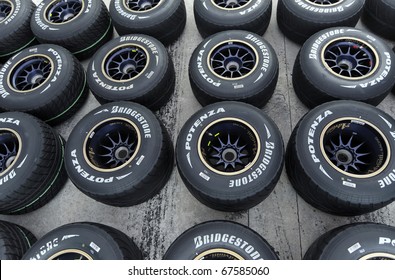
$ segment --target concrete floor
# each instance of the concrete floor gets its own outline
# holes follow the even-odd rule
[[[104,205],[93,200],[83,194],[69,181],[59,194],[47,205],[29,214],[18,216],[4,216],[0,215],[0,219],[15,222],[31,230],[37,237],[41,237],[51,230],[67,223],[82,221],[98,222],[117,228],[132,237],[141,249],[146,259],[160,259],[174,239],[187,229],[198,223],[210,220],[221,219],[234,221],[247,225],[263,236],[277,251],[281,259],[300,259],[313,241],[323,233],[335,227],[353,222],[370,221],[395,226],[395,203],[374,213],[352,218],[339,217],[326,214],[313,208],[297,195],[291,185],[284,171],[273,193],[263,202],[248,211],[237,213],[224,213],[212,210],[198,202],[187,190],[175,168],[170,180],[163,190],[151,200],[138,206],[126,208],[117,208]],[[278,124],[286,144],[293,129],[300,118],[307,112],[307,108],[297,99],[292,86],[291,75],[295,58],[300,47],[284,37],[277,26],[276,15],[277,0],[273,0],[273,11],[272,20],[264,38],[274,46],[280,62],[280,75],[275,94],[263,110]],[[194,49],[202,39],[195,26],[192,0],[186,0],[188,19],[186,29],[177,43],[168,48],[174,60],[177,78],[175,94],[169,103],[157,113],[170,132],[174,143],[181,127],[192,114],[201,108],[192,93],[188,77],[188,67],[189,59]],[[74,126],[86,113],[99,105],[92,95],[83,108],[71,119],[56,128],[66,139]],[[395,95],[390,95],[378,107],[395,117]],[[357,27],[364,28],[360,22]],[[389,42],[392,46],[395,42]],[[105,0],[107,4],[111,1]]]

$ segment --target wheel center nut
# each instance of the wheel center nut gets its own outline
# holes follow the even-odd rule
[[[241,68],[240,67],[239,63],[238,63],[234,61],[230,62],[229,62],[226,67],[228,69],[226,70],[233,71],[237,71]]]
[[[337,152],[336,155],[337,160],[343,164],[350,164],[353,160],[353,156],[351,152],[347,150],[342,149]]]
[[[5,165],[6,165],[6,169],[7,168],[12,164],[16,157],[17,156],[13,156],[9,158],[8,158]]]
[[[129,153],[129,149],[125,147],[118,147],[120,148],[116,149],[115,153],[115,157],[119,160],[124,160],[128,157]]]
[[[234,162],[237,158],[237,153],[234,149],[230,148],[228,148],[223,151],[222,156],[223,160],[227,162]]]
[[[345,70],[352,70],[354,67],[353,63],[350,61],[346,59],[341,59],[343,60],[340,60],[338,64],[340,68],[344,69]]]

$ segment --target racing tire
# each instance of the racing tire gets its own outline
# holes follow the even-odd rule
[[[189,69],[189,76],[192,89],[195,96],[199,103],[204,106],[221,101],[239,101],[251,104],[260,108],[262,107],[269,101],[273,94],[278,80],[279,68],[279,63],[275,52],[271,45],[258,35],[247,31],[237,31],[233,30],[218,33],[204,40],[195,50],[190,60]]]
[[[25,260],[141,260],[142,256],[141,252],[132,239],[122,232],[114,228],[102,224],[85,222],[64,225],[53,230],[37,241],[26,253],[23,258]]]
[[[362,18],[363,21],[370,30],[376,34],[391,40],[395,40],[395,23],[394,19],[395,17],[395,4],[393,1],[383,0],[366,0],[364,11]]]
[[[181,177],[184,183],[193,196],[208,207],[222,211],[240,211],[249,209],[263,201],[272,192],[280,177],[283,166],[284,150],[281,134],[278,128],[272,120],[256,107],[241,102],[220,102],[205,107],[192,116],[181,129],[177,142],[176,151],[177,166]]]
[[[166,104],[169,100],[174,91],[175,85],[175,74],[173,62],[164,45],[154,38],[146,35],[130,35],[117,38],[109,42],[98,51],[91,60],[88,69],[87,74],[89,87],[96,98],[101,104],[118,101],[129,101],[141,104],[152,110],[157,110]]]
[[[88,196],[102,203],[119,207],[125,207],[143,203],[155,195],[164,187],[172,172],[174,159],[172,144],[168,132],[152,112],[139,104],[128,102],[117,102],[104,105],[87,114],[74,128],[69,137],[66,148],[66,169],[71,180],[77,188]]]
[[[390,93],[395,83],[395,68],[391,66],[395,60],[395,54],[387,44],[374,35],[361,30],[339,27],[322,31],[312,36],[302,47],[296,59],[293,71],[292,79],[295,92],[298,97],[307,107],[312,108],[326,102],[337,100],[352,100],[361,101],[376,106]]]
[[[384,207],[395,200],[395,176],[393,172],[395,168],[395,160],[392,156],[395,146],[393,134],[391,129],[395,124],[395,120],[384,112],[368,104],[352,101],[334,101],[317,107],[305,115],[300,121],[292,133],[286,152],[286,170],[291,183],[299,195],[307,202],[317,209],[334,215],[349,216],[361,215]]]

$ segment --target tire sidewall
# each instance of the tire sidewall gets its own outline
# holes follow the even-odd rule
[[[255,95],[261,91],[269,82],[273,80],[273,76],[277,75],[278,67],[278,60],[275,52],[271,45],[260,36],[251,32],[243,31],[232,31],[221,32],[211,36],[202,42],[195,50],[190,60],[189,71],[190,79],[194,81],[199,88],[204,88],[206,93],[218,99],[231,100],[244,99]],[[221,78],[213,73],[208,66],[208,57],[213,49],[219,44],[228,41],[236,40],[244,42],[254,49],[259,60],[255,70],[247,76],[241,79],[235,80],[228,80]]]
[[[87,75],[88,79],[88,83],[93,93],[106,100],[122,100],[142,97],[152,90],[161,80],[168,68],[168,64],[173,62],[169,61],[169,56],[163,44],[154,38],[146,35],[140,35],[129,35],[116,38],[105,45],[95,54],[88,67],[88,71]],[[105,68],[103,70],[102,64],[108,53],[118,46],[127,44],[134,44],[144,48],[146,53],[149,58],[149,62],[144,71],[136,78],[127,82],[116,82],[109,79],[104,75]]]
[[[130,189],[130,187],[138,183],[152,170],[159,158],[163,139],[160,123],[153,113],[141,105],[129,102],[115,102],[100,107],[87,114],[74,128],[69,137],[66,147],[65,166],[71,180],[81,190],[88,193],[93,192],[97,195],[104,195],[117,193],[121,193]],[[122,118],[127,119],[135,124],[140,133],[141,139],[141,145],[134,158],[130,164],[112,172],[104,172],[94,169],[88,164],[83,152],[85,140],[89,133],[95,126],[101,122],[112,118]]]
[[[259,17],[261,15],[268,9],[272,2],[272,0],[252,0],[248,3],[238,9],[228,9],[226,10],[219,7],[212,2],[212,0],[195,0],[194,3],[194,13],[203,18],[207,21],[211,22],[217,25],[234,26],[242,25],[247,23],[251,21],[251,19]]]
[[[320,146],[320,137],[323,129],[331,122],[344,117],[351,117],[369,122],[378,127],[388,140],[391,151],[395,150],[395,144],[394,131],[389,126],[395,127],[395,121],[388,115],[372,106],[359,102],[349,101],[340,103],[335,101],[319,106],[308,113],[301,121],[295,136],[296,148],[296,155],[301,163],[303,163],[303,168],[309,178],[323,191],[344,200],[349,199],[353,197],[357,203],[371,201],[386,201],[395,197],[395,184],[385,185],[384,178],[395,177],[394,171],[395,167],[395,161],[392,156],[387,166],[380,174],[370,178],[355,178],[342,173],[336,170],[327,162],[322,153]]]
[[[39,45],[25,50],[14,56],[5,63],[0,71],[0,91],[1,107],[7,110],[26,111],[39,107],[44,106],[48,103],[48,99],[54,99],[61,94],[69,79],[63,77],[70,77],[75,69],[72,66],[73,57],[67,50],[59,46],[47,44],[49,45]],[[51,60],[53,67],[52,72],[45,82],[35,89],[27,93],[19,93],[12,89],[9,84],[9,81],[12,74],[13,67],[26,58],[35,55],[43,55]],[[44,99],[43,95],[48,95]]]
[[[87,224],[79,223],[81,224],[76,224],[66,225],[52,231],[36,242],[28,251],[24,256],[23,259],[28,260],[46,260],[55,254],[67,249],[79,250],[89,255],[94,260],[110,260],[123,259],[121,253],[116,249],[118,246],[106,232],[98,227]]]
[[[246,260],[263,260],[261,259],[275,260],[279,258],[273,251],[265,240],[253,230],[237,223],[221,221],[216,221],[214,222],[208,222],[200,224],[188,230],[178,237],[168,249],[164,257],[165,260],[175,259],[184,260],[193,260],[203,252],[214,249],[227,250],[236,253]]]
[[[393,66],[395,59],[395,55],[389,47],[379,38],[371,33],[347,27],[340,27],[338,28],[332,28],[324,30],[312,36],[303,46],[300,52],[300,60],[301,68],[310,82],[314,83],[317,88],[334,98],[341,99],[366,100],[383,94],[390,91],[394,83],[393,78],[395,75],[395,69]],[[351,80],[339,77],[335,75],[326,68],[321,58],[321,54],[323,49],[328,43],[337,38],[342,38],[344,37],[357,38],[370,44],[376,51],[379,58],[379,66],[372,75],[359,80]]]
[[[275,124],[258,109],[248,104],[241,104],[234,102],[221,102],[205,107],[190,118],[182,128],[178,137],[176,151],[177,165],[180,172],[193,189],[198,189],[199,192],[213,196],[224,197],[232,199],[238,199],[247,198],[259,191],[269,186],[275,179],[276,174],[279,168],[282,164],[284,151],[281,134]],[[226,176],[216,173],[208,168],[202,161],[198,153],[198,140],[201,134],[209,125],[215,121],[224,118],[235,118],[244,121],[253,127],[260,138],[261,151],[255,163],[242,173],[237,175]]]

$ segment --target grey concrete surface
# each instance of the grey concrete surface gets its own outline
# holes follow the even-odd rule
[[[248,211],[237,213],[224,213],[212,210],[201,204],[187,191],[175,167],[170,180],[163,190],[151,200],[138,206],[126,208],[117,208],[101,204],[84,195],[69,181],[59,194],[47,205],[31,213],[19,216],[7,216],[1,215],[0,219],[14,222],[28,228],[38,237],[63,224],[80,221],[98,222],[112,226],[131,236],[142,250],[146,259],[161,259],[166,250],[178,235],[195,224],[209,220],[222,219],[234,221],[247,225],[263,236],[277,251],[281,259],[300,259],[313,241],[323,233],[335,227],[353,222],[368,221],[383,223],[395,226],[395,204],[391,205],[373,213],[351,218],[332,216],[315,209],[308,204],[295,193],[284,171],[273,193],[263,202]],[[280,75],[275,94],[263,110],[274,120],[281,130],[286,145],[292,130],[298,121],[308,110],[297,98],[292,87],[291,74],[295,58],[300,47],[284,37],[277,26],[276,17],[277,0],[273,0],[273,11],[271,23],[264,37],[268,41],[274,46],[280,61]],[[192,94],[187,72],[189,59],[194,49],[202,39],[198,33],[194,20],[193,9],[193,0],[186,0],[188,19],[186,28],[181,38],[168,49],[174,61],[177,75],[176,90],[170,102],[157,113],[170,132],[174,143],[180,129],[187,119],[201,107]],[[88,102],[74,117],[56,128],[66,139],[77,122],[88,112],[100,104],[90,95]],[[395,117],[395,95],[389,95],[379,107]],[[357,27],[365,28],[360,22]],[[84,62],[85,68],[88,62]],[[107,4],[111,1],[105,0]]]

